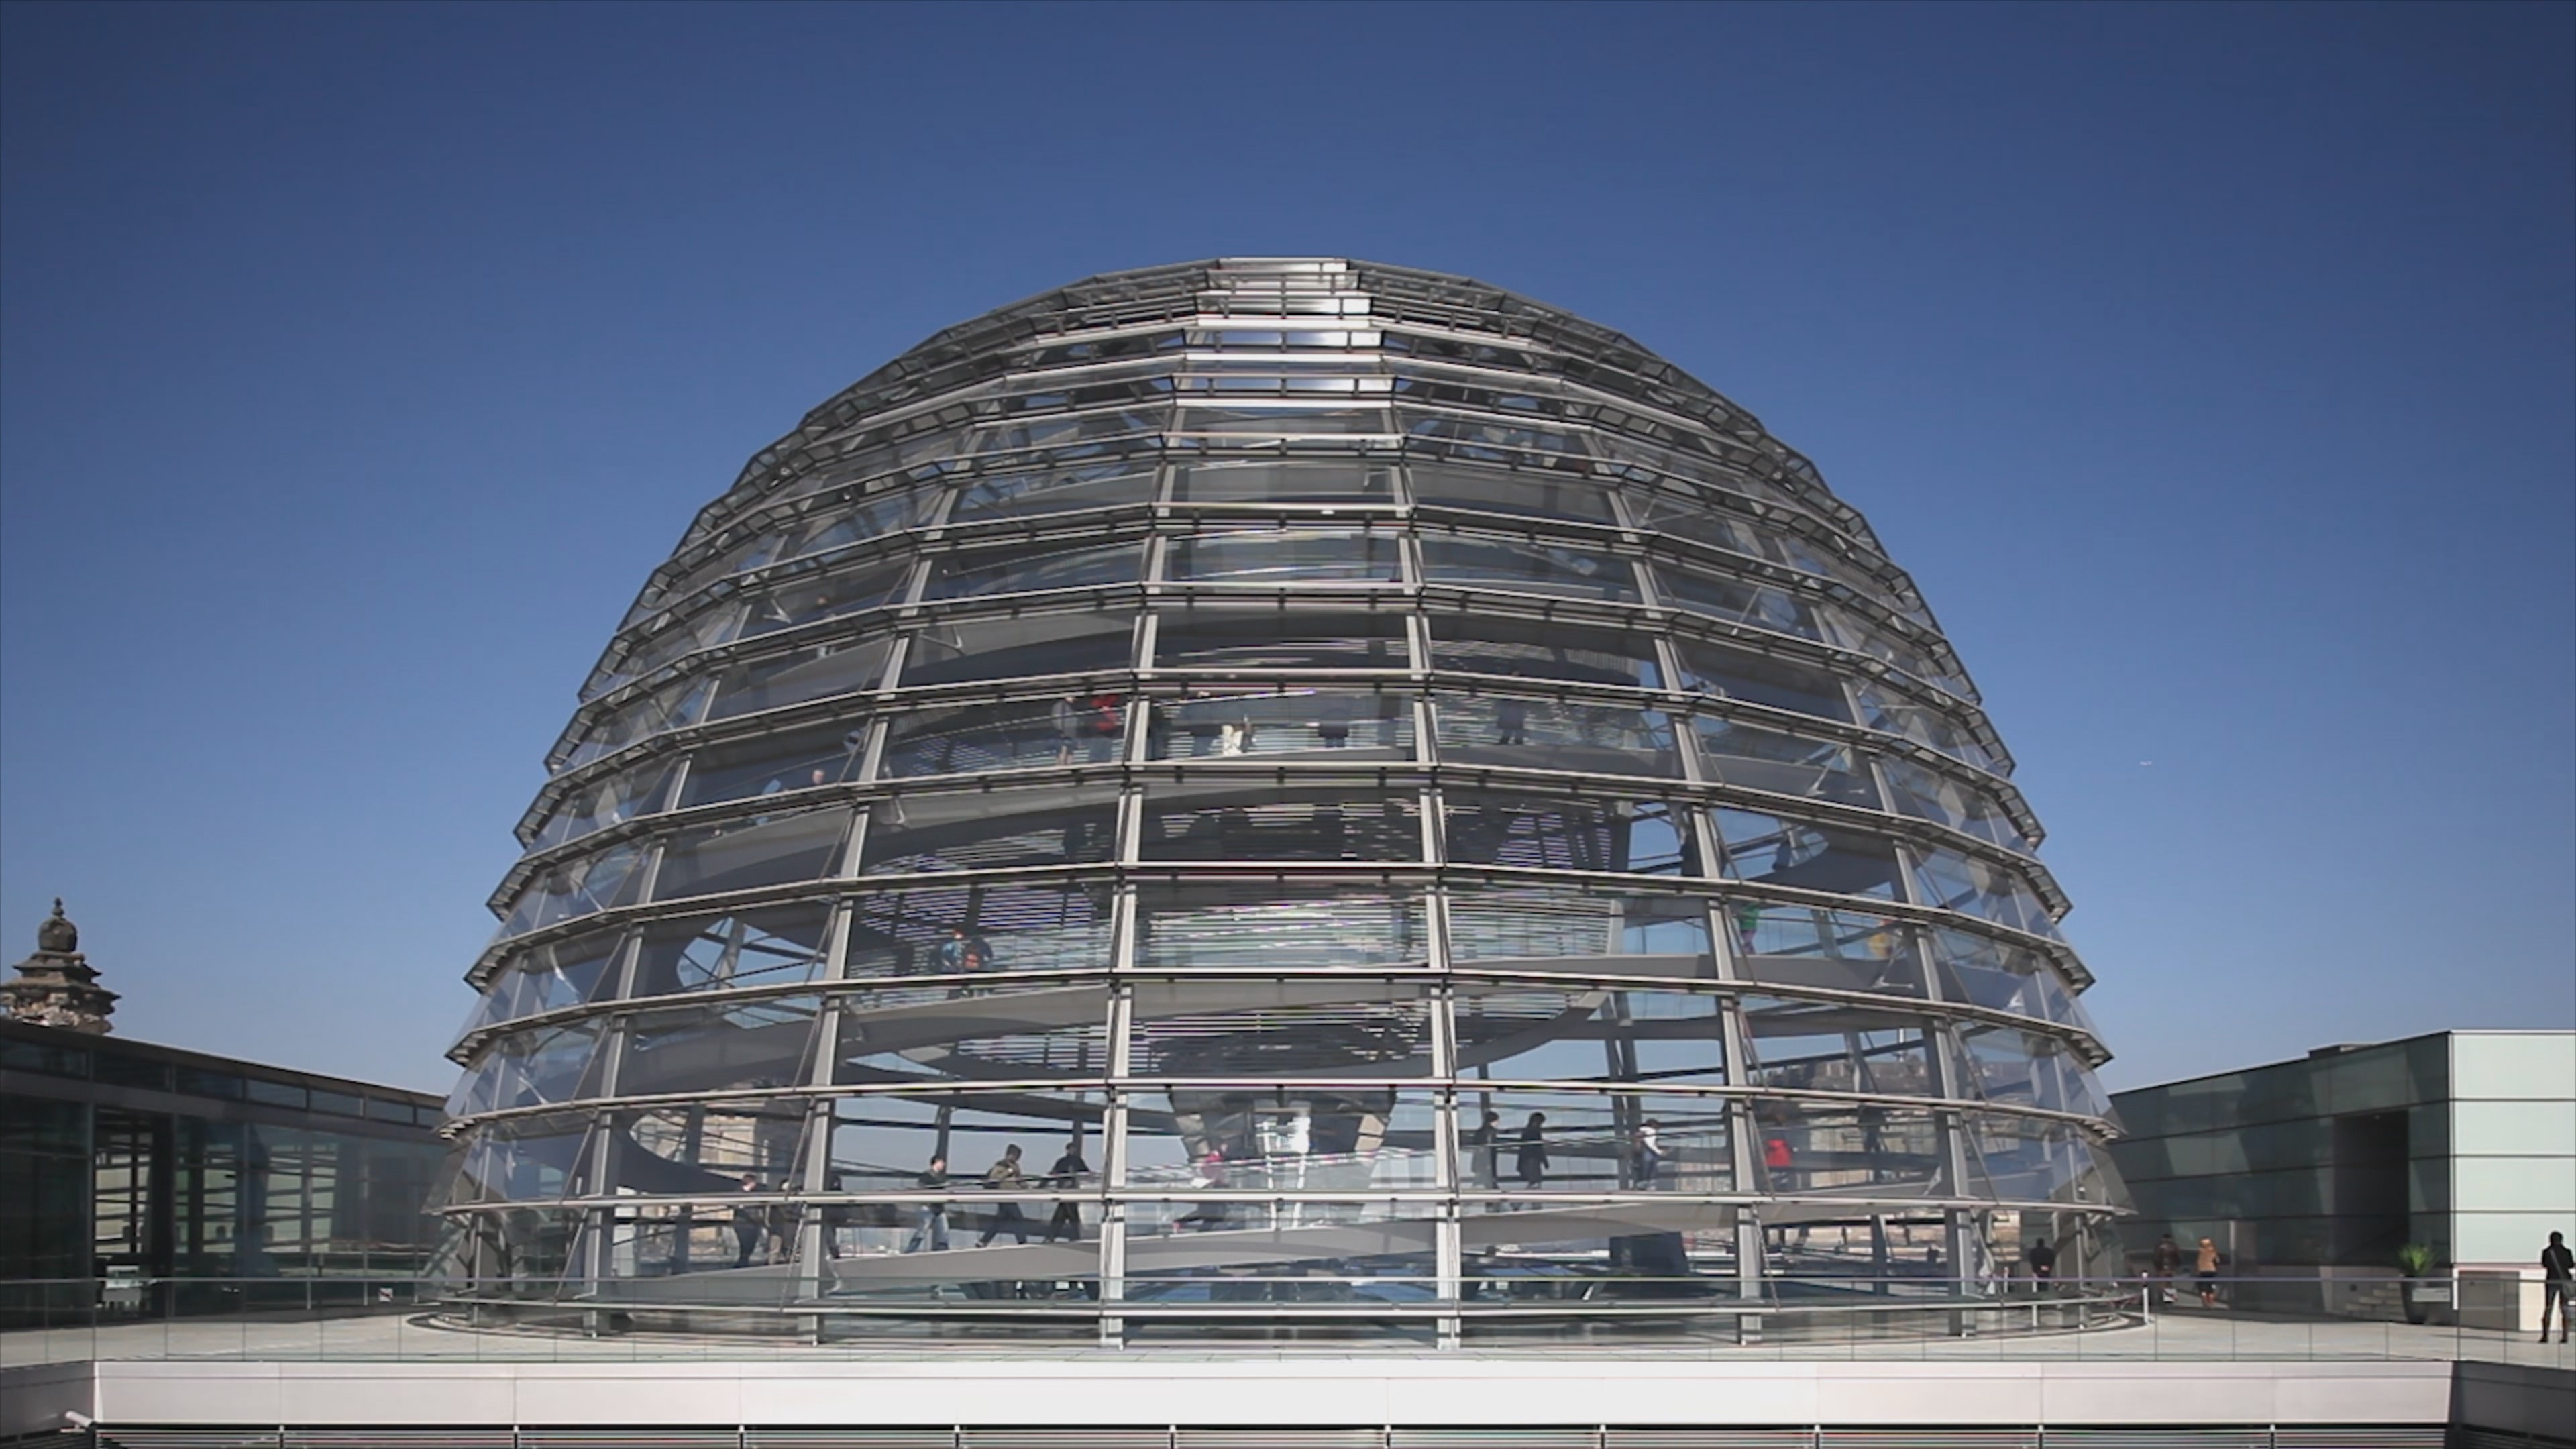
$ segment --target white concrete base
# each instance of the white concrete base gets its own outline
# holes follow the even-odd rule
[[[872,1425],[1486,1426],[1491,1425],[1777,1426],[1978,1425],[1982,1426],[2442,1424],[2449,1410],[2452,1366],[2447,1363],[1726,1362],[1450,1359],[952,1361],[541,1363],[108,1362],[92,1365],[89,1413],[105,1425],[202,1424],[393,1426],[643,1425],[681,1427]]]

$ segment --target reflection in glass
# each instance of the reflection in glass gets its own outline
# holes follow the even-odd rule
[[[1051,700],[992,703],[978,701],[953,706],[920,708],[907,713],[890,728],[880,775],[891,779],[981,773],[1072,763],[1076,758],[1094,764],[1118,757],[1124,727],[1122,695],[1069,694]]]
[[[570,841],[625,820],[660,810],[674,767],[669,761],[654,761],[622,773],[586,782],[567,792],[529,843],[531,847],[540,849]]]
[[[931,625],[912,637],[901,683],[907,687],[1126,668],[1131,658],[1132,623],[1124,617],[1087,614],[1065,614]]]
[[[1448,857],[1453,862],[1596,872],[1694,876],[1700,873],[1697,844],[1683,809],[1664,801],[1625,799],[1582,799],[1453,789],[1444,796]]]
[[[790,809],[678,832],[667,843],[655,882],[654,899],[664,901],[791,882],[816,880],[832,873],[849,828],[850,811],[837,806]]]
[[[469,1036],[482,1029],[524,1017],[583,1004],[617,990],[615,963],[625,938],[611,931],[549,942],[513,956],[501,974],[495,977],[460,1036]]]
[[[1632,894],[1573,886],[1453,888],[1447,897],[1452,962],[1515,972],[1707,977],[1714,975],[1706,899],[1697,896]]]
[[[1418,805],[1413,798],[1311,788],[1286,789],[1258,780],[1210,781],[1151,787],[1142,801],[1142,859],[1149,861],[1410,861],[1423,856]]]
[[[1890,842],[1860,831],[1824,826],[1753,811],[1723,807],[1715,813],[1724,848],[1726,875],[1749,882],[1889,900],[1903,899],[1896,853]]]
[[[1425,581],[1585,599],[1632,602],[1639,598],[1633,567],[1627,560],[1592,550],[1457,536],[1426,536],[1421,542]]]
[[[885,643],[872,641],[839,648],[825,644],[745,661],[727,672],[719,685],[710,718],[727,719],[818,699],[873,690],[882,682],[887,650]]]
[[[1506,766],[1603,775],[1640,775],[1677,778],[1681,770],[1670,716],[1661,710],[1517,696],[1442,694],[1433,699],[1441,757],[1445,763]]]
[[[1459,1065],[1479,1075],[1520,1081],[1609,1082],[1722,1085],[1728,1080],[1722,1005],[1719,997],[1677,992],[1493,986],[1461,987],[1453,1011]]]
[[[1788,590],[1776,586],[1720,577],[1664,564],[1656,569],[1657,585],[1666,597],[1680,607],[1729,622],[1820,641],[1828,636],[1816,607]]]
[[[559,861],[539,871],[523,888],[506,917],[501,935],[516,935],[579,916],[632,903],[640,888],[645,847],[637,841],[623,841],[594,853]]]
[[[1917,850],[1914,874],[1918,897],[1923,903],[1970,914],[2034,934],[2055,936],[2054,919],[2027,882],[2010,869],[1953,852],[1928,848]]]
[[[1310,756],[1318,763],[1411,759],[1414,753],[1415,727],[1410,700],[1394,692],[1347,689],[1302,689],[1234,690],[1192,689],[1177,699],[1153,705],[1148,729],[1148,759],[1224,760],[1248,756]]]
[[[692,756],[680,803],[683,807],[787,793],[849,783],[856,779],[866,737],[863,722],[846,718],[807,730],[755,737],[736,744],[711,748]]]
[[[1147,886],[1139,893],[1136,965],[1157,969],[1332,969],[1377,966],[1420,966],[1427,962],[1427,932],[1421,899],[1397,892],[1300,888],[1265,882],[1213,882],[1194,885]]]
[[[1607,525],[1613,517],[1606,492],[1586,481],[1542,476],[1498,475],[1487,470],[1419,464],[1410,470],[1413,492],[1417,503],[1512,515],[1563,519]]]
[[[1859,722],[1868,727],[1902,736],[1974,767],[1990,771],[1996,770],[2002,761],[1950,707],[1931,705],[1903,695],[1881,682],[1869,681],[1854,685],[1853,696],[1859,706]]]
[[[1434,616],[1431,662],[1437,670],[1639,688],[1660,688],[1662,681],[1661,667],[1651,638],[1559,624],[1538,624],[1497,618]]]
[[[934,560],[924,598],[936,600],[1088,587],[1137,582],[1141,577],[1143,547],[1141,543],[1065,548],[1021,548],[976,550],[943,555]]]
[[[790,905],[718,915],[680,918],[656,924],[644,932],[631,995],[641,997],[812,981],[825,973],[829,910],[821,905]]]
[[[1847,746],[1835,741],[1812,739],[1726,717],[1702,716],[1693,719],[1704,765],[1710,777],[1730,786],[1875,809],[1879,807],[1879,794],[1865,761]]]
[[[1682,640],[1677,646],[1683,669],[1683,689],[1825,719],[1848,722],[1854,717],[1841,684],[1832,675],[1803,665],[1699,640]]]
[[[743,632],[747,637],[768,634],[901,601],[912,569],[908,563],[874,565],[819,575],[803,571],[806,566],[777,572],[763,589],[751,596]]]
[[[1141,982],[1134,990],[1129,1070],[1138,1077],[1417,1077],[1429,1073],[1429,991],[1402,983],[1260,981],[1248,979],[1202,982]]]
[[[1264,460],[1190,462],[1175,469],[1173,500],[1183,503],[1327,503],[1349,505],[1379,504],[1393,502],[1392,468],[1344,462],[1287,462]]]
[[[1173,539],[1168,551],[1167,575],[1174,580],[1243,585],[1400,584],[1404,581],[1401,538],[1393,533],[1357,529],[1279,528],[1220,530]]]
[[[995,518],[1020,517],[1151,502],[1156,486],[1153,473],[1122,461],[1068,469],[993,474],[969,482],[961,489],[949,517],[954,524]]]
[[[1245,612],[1208,608],[1167,615],[1161,619],[1154,663],[1164,669],[1389,671],[1409,668],[1409,651],[1403,617],[1391,614],[1333,614],[1277,611]]]
[[[1884,763],[1893,805],[1900,812],[1955,828],[2016,852],[2030,854],[2035,850],[1996,797],[1983,790],[1959,782],[1907,760],[1890,757]]]
[[[1109,860],[1116,845],[1116,791],[1095,787],[1082,789],[901,795],[871,807],[859,873],[868,876],[1093,863]]]

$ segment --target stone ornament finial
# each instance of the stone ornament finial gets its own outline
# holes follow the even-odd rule
[[[0,1003],[11,1020],[95,1035],[107,1034],[117,994],[97,985],[97,973],[78,950],[78,927],[67,917],[62,899],[54,898],[52,915],[38,926],[38,950],[17,965],[17,979],[0,983]]]
[[[38,932],[38,946],[42,952],[65,954],[76,951],[78,946],[78,927],[66,917],[63,899],[57,896],[53,901],[52,915],[40,925]]]

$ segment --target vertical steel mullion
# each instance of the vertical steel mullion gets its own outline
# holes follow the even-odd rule
[[[1923,1028],[1927,1049],[1933,1053],[1937,1091],[1943,1099],[1953,1102],[1969,1101],[1967,1080],[1968,1058],[1955,1018],[1937,1014],[1926,1018]],[[1970,1197],[1968,1163],[1972,1147],[1963,1110],[1945,1107],[1935,1112],[1945,1169],[1950,1179],[1950,1196],[1962,1198]],[[1965,1282],[1983,1276],[1984,1234],[1974,1234],[1977,1262],[1970,1263],[1970,1235],[1963,1208],[1945,1212],[1945,1238],[1952,1273]],[[1896,929],[1906,932],[1924,980],[1925,999],[1936,1006],[1947,999],[1920,932],[1901,926]]]
[[[1121,979],[1113,983],[1106,1006],[1108,1088],[1104,1104],[1098,1277],[1100,1296],[1098,1339],[1102,1348],[1124,1347],[1124,1320],[1116,1308],[1124,1299],[1128,1210],[1122,1195],[1128,1178],[1129,1145],[1127,1080],[1131,1070],[1130,1038],[1133,1024],[1132,984]]]
[[[857,782],[875,783],[881,776],[886,745],[891,735],[891,722],[881,711],[859,728],[866,736],[859,746],[856,768],[849,772]]]
[[[936,494],[928,508],[922,510],[920,523],[915,526],[913,531],[920,532],[945,529],[966,486],[963,482],[942,481],[933,485]]]
[[[850,824],[842,835],[842,861],[839,874],[831,879],[858,879],[858,864],[865,859],[868,848],[868,828],[876,824],[876,813],[891,803],[888,799],[874,799],[850,813]]]
[[[1656,667],[1661,677],[1663,692],[1676,694],[1684,693],[1681,681],[1685,678],[1678,646],[1667,625],[1656,630],[1652,636]]]
[[[1720,1019],[1730,1087],[1730,1145],[1736,1192],[1746,1197],[1768,1197],[1769,1184],[1756,1149],[1758,1132],[1753,1099],[1751,1031],[1745,1020],[1741,991],[1720,998]],[[1738,1208],[1736,1226],[1737,1294],[1746,1304],[1758,1304],[1763,1290],[1765,1248],[1759,1209]],[[1749,983],[1751,979],[1738,962],[1731,917],[1732,902],[1721,896],[1710,901],[1711,946],[1716,972],[1720,982]],[[1738,1337],[1744,1341],[1758,1341],[1761,1331],[1758,1311],[1738,1315]]]
[[[1626,542],[1642,546],[1646,537],[1652,531],[1639,521],[1629,496],[1630,490],[1611,481],[1601,491],[1611,508],[1613,525],[1621,531]]]
[[[650,838],[643,865],[639,868],[637,886],[633,899],[638,902],[651,902],[658,888],[659,872],[667,851],[667,835],[657,835]],[[609,903],[601,902],[603,908]]]
[[[1141,693],[1129,694],[1122,714],[1124,730],[1119,746],[1117,758],[1120,763],[1131,767],[1148,763],[1152,728],[1163,705],[1161,701],[1148,699]],[[1132,775],[1132,770],[1122,771],[1122,779]]]
[[[896,604],[899,610],[914,610],[923,600],[931,573],[938,559],[950,556],[956,550],[947,547],[936,553],[917,542],[913,559],[909,563],[905,586]]]
[[[1433,1117],[1434,1184],[1447,1190],[1433,1207],[1435,1296],[1447,1309],[1435,1321],[1436,1344],[1443,1349],[1457,1349],[1463,1333],[1458,1308],[1463,1299],[1463,1254],[1456,1166],[1456,1071],[1455,987],[1450,978],[1445,936],[1445,910],[1438,889],[1424,888],[1426,962],[1433,974],[1430,995],[1429,1067],[1434,1089],[1431,1105]],[[1438,809],[1436,793],[1423,794],[1426,821]]]
[[[810,1207],[811,1195],[829,1190],[831,1138],[835,1120],[836,1099],[830,1093],[836,1082],[844,998],[828,994],[818,1015],[805,1072],[805,1085],[814,1090],[806,1105],[805,1146],[796,1191],[808,1202],[799,1220],[795,1252],[796,1280],[801,1296],[818,1299],[823,1295],[825,1212]],[[852,905],[845,898],[834,907],[826,933],[823,979],[829,983],[845,979]],[[816,1316],[810,1325],[813,1337],[820,1338],[823,1320]]]
[[[590,1127],[592,1138],[585,1152],[590,1177],[584,1188],[587,1196],[608,1197],[619,1168],[616,1149],[616,1110],[611,1106],[593,1114]],[[597,1296],[600,1283],[609,1278],[615,1266],[612,1257],[616,1212],[614,1206],[604,1206],[588,1212],[589,1241],[581,1257],[591,1296]],[[608,1017],[597,1051],[601,1052],[597,1096],[615,1100],[622,1091],[623,1067],[631,1036],[631,1018],[621,1013]],[[625,933],[606,973],[613,981],[611,1000],[631,999],[640,965],[643,932],[636,928]],[[608,1328],[605,1314],[589,1314],[586,1326],[595,1334]]]
[[[1659,611],[1666,608],[1653,571],[1641,549],[1638,553],[1625,556],[1625,561],[1630,567],[1639,594],[1640,608]]]
[[[820,878],[826,881],[850,881],[857,877],[871,809],[864,805],[850,806],[845,823],[836,869]]]
[[[1676,738],[1676,754],[1682,768],[1683,779],[1695,785],[1725,784],[1723,774],[1710,763],[1697,724],[1700,714],[1694,708],[1667,708]]]
[[[701,746],[684,753],[674,770],[672,778],[664,785],[660,799],[651,810],[638,812],[638,814],[659,814],[673,808],[678,800],[684,798]]]
[[[1890,837],[1889,845],[1898,865],[1899,885],[1907,902],[1919,906],[1938,908],[1939,902],[1922,899],[1924,892],[1918,878],[1918,852],[1911,843],[1901,838]]]
[[[1151,678],[1156,672],[1156,660],[1159,644],[1159,624],[1161,615],[1158,610],[1149,607],[1141,611],[1131,638],[1130,667],[1139,678]]]

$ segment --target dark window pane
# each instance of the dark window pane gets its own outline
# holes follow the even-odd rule
[[[1211,609],[1167,613],[1160,621],[1156,657],[1157,667],[1249,671],[1290,670],[1404,670],[1410,665],[1404,618],[1400,615],[1281,612],[1240,613]]]
[[[901,681],[906,687],[1020,677],[1033,677],[1127,669],[1131,662],[1133,628],[1126,616],[1056,614],[1020,619],[984,620],[930,626],[914,637]]]
[[[247,1097],[251,1102],[300,1108],[309,1106],[307,1090],[302,1086],[272,1081],[254,1077],[247,1080]]]
[[[1850,722],[1853,715],[1840,683],[1831,675],[1807,666],[1702,641],[1678,641],[1684,688],[1822,718]]]
[[[1094,788],[904,795],[871,807],[860,871],[867,876],[1102,862],[1110,859],[1115,847],[1116,791]]]
[[[1644,688],[1661,686],[1661,671],[1652,641],[1644,636],[1574,626],[1477,617],[1435,616],[1433,620],[1433,667],[1444,670]]]
[[[790,792],[854,780],[866,740],[864,723],[845,719],[810,729],[706,748],[693,758],[680,803],[685,806]]]

